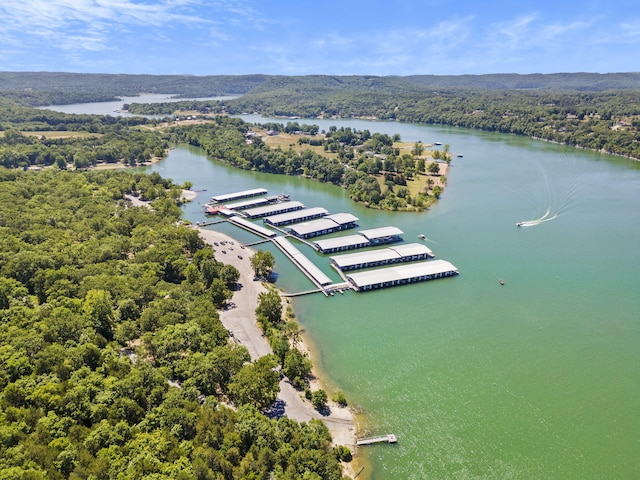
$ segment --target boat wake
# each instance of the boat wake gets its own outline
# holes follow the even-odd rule
[[[545,222],[553,220],[558,217],[558,213],[551,215],[550,209],[547,209],[544,215],[538,218],[530,220],[518,222],[516,225],[519,227],[529,227],[538,225]]]
[[[547,204],[547,208],[545,212],[533,219],[521,221],[515,224],[519,227],[530,227],[554,220],[567,211],[571,206],[581,185],[579,172],[575,171],[575,168],[571,168],[571,163],[569,160],[569,170],[574,170],[569,176],[569,181],[564,183],[561,188],[559,185],[552,187],[551,181],[545,170],[537,161],[536,165],[540,171],[541,179],[545,184],[537,191],[542,197],[542,202]],[[562,200],[558,202],[558,191],[563,191]],[[560,161],[567,162],[566,156],[562,155]]]

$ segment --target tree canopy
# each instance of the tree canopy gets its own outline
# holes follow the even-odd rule
[[[0,168],[0,391],[0,478],[61,479],[141,479],[342,478],[341,468],[328,431],[322,423],[299,424],[288,419],[269,419],[259,412],[272,403],[278,390],[277,358],[268,356],[251,363],[247,349],[233,341],[219,320],[214,289],[228,289],[238,278],[224,265],[214,260],[211,249],[194,238],[192,229],[180,222],[180,213],[171,196],[172,184],[159,176],[120,171],[67,172],[54,169],[32,172]],[[124,196],[146,190],[152,209],[132,205]]]

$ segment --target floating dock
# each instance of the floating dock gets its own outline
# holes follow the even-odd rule
[[[297,265],[300,270],[307,275],[307,276],[314,284],[320,288],[322,288],[334,282],[326,275],[288,240],[284,237],[277,237],[273,238],[273,242],[290,258],[293,263]]]
[[[369,445],[379,443],[388,443],[393,444],[397,443],[397,437],[393,434],[389,434],[381,436],[370,437],[357,440],[356,445],[359,446]]]
[[[247,230],[264,238],[270,238],[274,237],[278,234],[273,231],[260,226],[253,223],[241,217],[235,216],[229,218],[229,222]]]
[[[401,241],[404,233],[402,230],[394,226],[388,226],[364,230],[359,231],[360,234],[367,238],[372,245],[377,245],[391,243]]]
[[[425,245],[418,243],[403,244],[390,247],[362,252],[344,254],[330,257],[330,262],[333,267],[344,271],[368,268],[391,264],[425,260],[434,256],[432,251]]]
[[[327,234],[356,227],[359,219],[350,213],[335,213],[319,219],[294,225],[287,228],[288,231],[297,237],[304,239]]]
[[[449,262],[442,260],[432,260],[412,264],[400,265],[353,273],[346,276],[349,281],[357,291],[363,291],[425,281],[429,280],[457,275],[458,271],[456,267]]]
[[[244,213],[247,217],[254,219],[290,212],[303,209],[305,205],[298,201],[287,201],[269,205],[245,210]]]
[[[242,210],[263,205],[274,203],[278,201],[278,196],[267,196],[260,198],[252,198],[242,201],[231,203],[225,204],[225,207],[232,210]]]
[[[220,203],[234,200],[244,198],[263,195],[267,194],[267,190],[263,188],[252,189],[225,194],[217,195],[212,197],[212,201],[216,203]]]
[[[264,223],[274,226],[282,226],[305,221],[322,217],[328,215],[329,212],[325,209],[320,207],[313,207],[298,210],[296,211],[269,216],[264,219]]]

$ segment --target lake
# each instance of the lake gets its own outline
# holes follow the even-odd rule
[[[122,96],[119,100],[103,102],[83,103],[63,105],[53,105],[38,108],[46,109],[69,114],[82,114],[109,115],[121,117],[132,117],[134,115],[122,110],[125,104],[137,103],[141,104],[173,102],[196,100],[224,100],[236,98],[236,96],[202,97],[203,98],[179,98],[169,94],[154,94],[148,93],[137,96]],[[165,116],[159,115],[143,115],[148,118],[162,118]]]
[[[274,194],[284,191],[309,206],[322,206],[333,212],[350,212],[359,217],[362,229],[393,225],[403,229],[406,243],[416,241],[421,233],[437,257],[452,262],[461,272],[457,277],[364,293],[351,292],[327,298],[319,294],[297,298],[294,303],[297,318],[311,343],[312,355],[330,389],[341,388],[351,405],[362,411],[363,433],[380,434],[395,433],[399,444],[360,448],[368,464],[363,474],[372,479],[478,478],[567,479],[637,478],[640,465],[640,268],[640,162],[519,137],[449,128],[382,122],[297,120],[326,127],[333,125],[401,135],[403,141],[441,142],[450,145],[454,157],[442,199],[425,213],[395,213],[370,210],[351,202],[341,188],[308,180],[238,170],[208,158],[198,149],[178,147],[164,160],[148,168],[179,183],[190,179],[196,189],[208,189],[183,208],[185,217],[195,222],[204,219],[202,206],[212,195],[263,186]],[[277,258],[278,287],[294,292],[312,286],[274,247],[268,247]],[[328,266],[328,257],[299,246],[329,277],[339,278]],[[216,227],[245,242],[257,240],[253,235],[226,224]],[[245,116],[248,121],[284,121]],[[523,220],[533,226],[516,227]]]

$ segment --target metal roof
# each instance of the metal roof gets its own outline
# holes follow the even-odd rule
[[[226,217],[229,217],[238,215],[239,214],[235,211],[229,209],[223,208],[222,208],[217,212],[220,214]]]
[[[302,209],[296,211],[279,214],[266,217],[263,221],[277,225],[287,223],[295,223],[297,220],[323,216],[328,214],[327,210],[321,207],[314,207],[310,208]]]
[[[330,257],[330,260],[338,267],[342,269],[352,267],[356,265],[394,260],[402,262],[404,258],[408,258],[419,255],[433,256],[432,251],[424,245],[417,243],[412,244],[405,244],[392,247],[353,253],[343,254]]]
[[[347,278],[358,288],[390,282],[406,280],[423,276],[451,272],[457,272],[457,268],[449,262],[444,260],[433,260],[416,263],[396,265],[389,267],[347,274]]]
[[[346,224],[354,222],[357,222],[359,219],[353,215],[349,213],[337,213],[329,215],[325,218],[328,218],[334,221],[339,224]]]
[[[269,203],[277,200],[278,196],[265,196],[267,197],[255,198],[233,203],[225,204],[225,207],[231,209],[243,209],[261,205]]]
[[[365,246],[369,245],[370,243],[368,239],[361,235],[357,234],[355,235],[349,235],[331,238],[320,240],[316,240],[313,242],[316,246],[322,250],[328,250],[341,247],[358,246],[360,245]]]
[[[288,228],[289,230],[298,235],[303,236],[318,232],[325,230],[335,229],[339,228],[339,224],[332,220],[326,217],[319,219],[293,225]]]
[[[265,206],[253,208],[245,210],[245,214],[251,217],[260,217],[267,216],[271,214],[276,214],[288,211],[297,210],[304,208],[304,204],[298,201],[286,201],[288,202],[283,202]]]
[[[395,259],[399,259],[400,255],[395,251],[387,248],[366,251],[362,252],[344,254],[330,257],[330,260],[337,266],[342,269],[343,268],[350,267],[356,265]]]
[[[427,255],[433,257],[434,255],[431,249],[429,249],[426,245],[419,243],[411,243],[407,244],[401,244],[388,247],[390,249],[397,251],[399,255],[404,256],[409,256],[426,254]]]
[[[262,195],[267,193],[267,190],[263,188],[256,188],[258,189],[253,189],[224,194],[219,195],[212,197],[212,200],[218,202],[222,202],[230,200],[252,196]]]
[[[331,284],[332,280],[326,275],[285,237],[278,236],[273,239],[273,241],[280,245],[307,274],[314,278],[317,283],[323,286]]]
[[[347,225],[358,221],[358,218],[348,213],[335,213],[319,219],[302,223],[289,227],[289,230],[300,236],[310,236],[317,232],[322,232],[328,230],[335,230],[344,225]]]
[[[398,228],[394,226],[386,226],[372,229],[362,230],[359,233],[370,239],[375,238],[381,238],[393,236],[401,236],[404,232]]]
[[[229,222],[240,225],[253,232],[266,237],[270,238],[275,236],[276,232],[272,231],[254,223],[247,220],[239,216],[234,216],[229,218]]]

